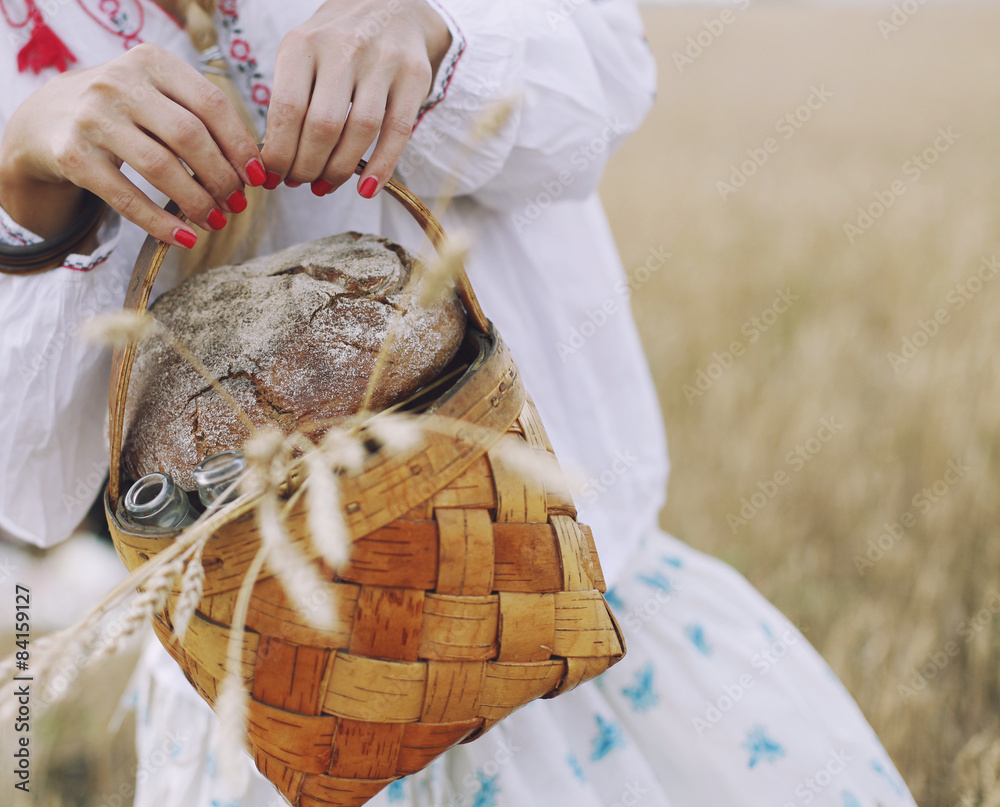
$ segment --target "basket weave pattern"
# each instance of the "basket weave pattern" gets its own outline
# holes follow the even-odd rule
[[[452,745],[478,735],[530,700],[562,693],[603,672],[625,653],[621,636],[603,597],[604,585],[591,532],[578,522],[569,493],[511,466],[498,448],[465,450],[447,434],[406,457],[387,457],[357,478],[344,480],[344,500],[354,538],[349,563],[335,574],[326,569],[329,590],[337,604],[337,621],[332,630],[318,630],[293,607],[276,578],[260,577],[252,595],[243,644],[242,671],[250,699],[249,738],[257,765],[294,806],[361,805],[394,779],[418,771]],[[222,529],[205,547],[206,592],[181,646],[174,638],[167,613],[153,623],[159,637],[205,700],[214,703],[225,674],[226,652],[237,590],[259,546],[254,518],[245,516]],[[501,349],[447,402],[444,411],[469,408],[480,429],[507,420],[513,406],[520,409],[498,442],[520,441],[550,463],[556,460],[533,403],[526,398],[506,351]],[[134,534],[115,523],[115,541],[123,561],[132,569],[166,546],[168,539]],[[293,540],[305,551],[310,550],[304,510],[292,510],[288,525]],[[386,519],[408,498],[425,496],[416,506],[365,534],[357,532]],[[351,506],[389,490],[399,494],[374,511]],[[466,466],[446,485],[449,462]]]
[[[591,531],[578,522],[570,494],[554,475],[525,469],[503,445],[514,441],[537,460],[531,467],[557,464],[552,447],[505,345],[479,311],[473,296],[465,302],[477,327],[466,335],[479,355],[466,372],[429,410],[438,426],[424,430],[421,444],[405,451],[379,450],[367,459],[361,472],[340,476],[343,510],[351,538],[348,563],[335,571],[323,564],[310,540],[304,496],[298,498],[285,519],[290,540],[321,570],[327,597],[335,603],[336,619],[332,627],[318,628],[292,605],[281,584],[266,569],[253,586],[242,644],[241,673],[249,696],[248,742],[258,768],[295,807],[360,806],[395,779],[418,771],[450,747],[474,738],[534,698],[557,696],[602,673],[625,654],[623,638],[603,595],[605,587]],[[204,545],[205,592],[182,643],[174,639],[170,615],[179,590],[153,622],[158,637],[205,700],[214,705],[224,679],[237,593],[262,544],[252,507],[236,513]],[[118,511],[122,406],[132,357],[117,354],[112,389],[112,480],[105,503],[116,550],[131,570],[171,545],[174,536],[131,527]],[[140,291],[151,285],[158,263],[150,258],[151,268],[137,266],[130,292],[132,306],[144,305]],[[411,211],[420,203],[403,199]]]

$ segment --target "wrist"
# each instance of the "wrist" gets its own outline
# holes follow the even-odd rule
[[[31,233],[21,227],[4,211],[0,210],[3,226],[19,243],[0,243],[0,273],[20,275],[31,274],[55,268],[63,264],[71,254],[85,254],[92,251],[97,245],[97,233],[102,223],[107,207],[103,200],[88,191],[82,191],[83,200],[80,208],[69,227],[55,236],[38,240],[37,233]]]
[[[15,222],[44,239],[53,237],[70,227],[79,214],[84,198],[84,190],[70,182],[37,176],[25,167],[24,161],[5,149],[0,156],[0,205]]]

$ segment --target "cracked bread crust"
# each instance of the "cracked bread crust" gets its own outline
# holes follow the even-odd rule
[[[417,260],[397,244],[375,236],[345,233],[300,245],[235,266],[220,267],[196,275],[158,299],[151,312],[192,350],[241,406],[255,426],[274,426],[287,434],[297,428],[315,441],[334,423],[358,412],[377,356],[392,326],[394,334],[386,368],[371,403],[376,412],[402,399],[437,376],[457,352],[465,331],[465,313],[455,293],[446,294],[423,308],[418,304],[422,275]],[[133,480],[156,470],[168,472],[183,489],[194,490],[193,469],[206,455],[241,447],[250,433],[222,397],[163,340],[153,337],[138,348],[127,400],[123,462],[126,475]]]

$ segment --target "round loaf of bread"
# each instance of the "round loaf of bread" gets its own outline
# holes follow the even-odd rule
[[[392,329],[393,334],[387,362],[369,407],[375,412],[403,399],[440,374],[459,348],[465,331],[465,312],[455,293],[444,294],[427,306],[418,303],[423,275],[418,261],[399,245],[375,236],[347,233],[303,244],[238,265],[216,268],[193,276],[158,300],[151,312],[202,361],[258,427],[273,426],[287,434],[297,429],[315,441],[332,425],[359,411],[378,354]],[[182,488],[195,489],[192,470],[205,457],[223,450],[242,447],[250,432],[228,404],[164,339],[153,337],[138,348],[127,399],[123,461],[126,474],[134,479],[154,471],[168,472]]]

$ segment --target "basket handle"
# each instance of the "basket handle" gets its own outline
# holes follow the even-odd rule
[[[109,387],[110,474],[109,491],[111,503],[117,502],[121,488],[121,455],[126,397],[137,345],[131,341],[127,346],[114,348]],[[137,258],[128,286],[123,308],[129,311],[144,311],[156,277],[170,245],[149,235],[146,239]],[[439,253],[446,238],[443,228],[428,208],[408,188],[391,178],[384,188],[412,215]],[[461,263],[454,279],[457,292],[465,307],[472,325],[485,334],[489,333],[490,325],[478,302],[464,267]],[[170,200],[165,208],[168,213],[179,215],[179,206]],[[361,175],[366,163],[361,160],[355,170],[355,174]]]

